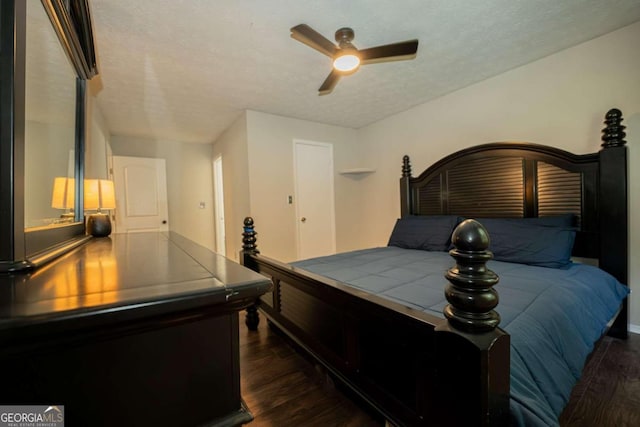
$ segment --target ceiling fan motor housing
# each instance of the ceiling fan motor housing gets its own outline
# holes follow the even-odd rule
[[[337,30],[335,34],[335,41],[339,43],[340,48],[349,47],[353,47],[351,43],[355,36],[354,32],[351,28],[345,27]]]

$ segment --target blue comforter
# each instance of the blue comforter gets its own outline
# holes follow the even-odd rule
[[[499,275],[500,281],[496,287],[501,301],[496,309],[501,316],[500,327],[511,334],[511,414],[514,425],[544,426],[558,425],[558,418],[569,398],[572,389],[580,376],[587,357],[629,290],[606,272],[588,265],[574,264],[569,269],[556,269],[493,261],[487,266]],[[442,311],[447,302],[444,297],[444,274],[455,262],[446,252],[431,252],[393,247],[383,247],[356,251],[297,262],[292,265],[336,280],[431,314],[444,318]]]

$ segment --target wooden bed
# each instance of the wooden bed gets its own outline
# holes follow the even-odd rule
[[[452,268],[447,274],[449,311],[445,320],[258,254],[253,219],[246,218],[241,262],[246,266],[271,278],[275,288],[247,310],[246,324],[254,330],[259,322],[257,307],[272,322],[394,425],[509,425],[510,336],[496,325],[494,308],[498,301],[491,301],[492,282],[483,264],[489,259],[481,232],[475,224],[456,229],[458,246],[452,251]],[[472,218],[493,217],[542,217],[573,212],[578,219],[573,256],[597,259],[601,268],[626,285],[628,267],[627,172],[626,143],[621,111],[613,109],[606,114],[601,151],[592,154],[578,155],[543,145],[516,143],[490,143],[465,149],[444,158],[413,178],[409,158],[404,156],[400,186],[401,216],[453,214]],[[621,338],[627,337],[628,311],[626,298],[608,333]],[[456,276],[462,272],[473,292],[458,286]],[[455,292],[461,293],[463,298],[449,298]],[[447,282],[443,277],[443,292]]]

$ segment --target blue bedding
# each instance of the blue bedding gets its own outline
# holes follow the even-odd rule
[[[499,275],[500,281],[496,287],[501,301],[496,309],[501,316],[500,327],[511,335],[511,416],[515,425],[548,426],[558,425],[558,418],[569,398],[572,389],[580,376],[587,357],[629,290],[610,275],[595,267],[575,263],[566,269],[546,268],[506,262],[490,261],[487,266]],[[394,247],[385,247],[356,251],[292,263],[297,267],[343,282],[366,291],[443,318],[442,310],[447,303],[444,297],[444,274],[455,262],[446,252],[432,252]]]

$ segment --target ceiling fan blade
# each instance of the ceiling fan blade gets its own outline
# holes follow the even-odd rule
[[[341,76],[340,72],[334,69],[331,72],[325,80],[319,89],[319,95],[325,95],[331,93],[333,89],[336,85],[338,81]]]
[[[359,50],[359,53],[362,65],[383,62],[406,60],[415,58],[418,46],[418,39],[385,45]]]
[[[319,33],[314,30],[306,24],[300,24],[290,29],[291,33],[291,37],[328,56],[333,58],[338,48],[330,41]]]

